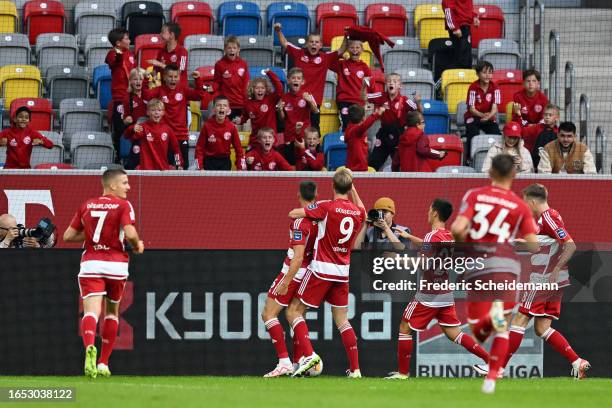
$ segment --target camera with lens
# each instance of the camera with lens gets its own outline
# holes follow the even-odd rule
[[[367,214],[368,222],[372,222],[385,219],[384,218],[384,214],[383,210],[374,209],[370,209]]]
[[[23,247],[23,239],[27,237],[31,237],[36,239],[42,247],[51,247],[55,245],[55,241],[54,234],[56,227],[49,218],[42,218],[35,228],[27,228],[21,224],[17,224],[18,235],[13,242],[15,247]]]

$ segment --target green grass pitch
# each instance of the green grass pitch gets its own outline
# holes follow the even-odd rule
[[[76,389],[76,402],[50,403],[19,403],[14,406],[109,407],[331,407],[401,407],[410,408],[461,407],[476,408],[485,406],[523,408],[595,407],[600,408],[612,406],[612,379],[591,378],[581,381],[575,381],[570,378],[521,379],[499,381],[495,395],[482,395],[480,391],[481,379],[416,378],[405,381],[391,381],[378,378],[366,378],[354,380],[338,377],[264,379],[253,377],[149,377],[115,376],[107,379],[89,380],[83,377],[0,377],[0,387],[72,387]],[[0,406],[14,405],[0,402]]]

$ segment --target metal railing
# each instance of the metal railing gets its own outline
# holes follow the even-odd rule
[[[579,123],[580,141],[588,145],[588,126],[590,118],[590,105],[588,96],[584,94],[581,94],[579,104]]]
[[[531,54],[529,44],[530,30],[531,0],[519,0],[519,49],[523,58],[523,64],[522,69],[529,69],[530,58]]]
[[[554,30],[552,30],[549,35],[549,82],[548,97],[551,102],[558,106],[559,104],[559,80],[560,62],[559,47],[560,39],[558,33]]]
[[[607,164],[607,141],[606,137],[605,132],[599,125],[596,129],[595,138],[595,162],[598,174],[606,174],[611,171],[610,167]]]
[[[574,94],[575,76],[575,72],[573,64],[571,61],[567,61],[565,67],[565,76],[564,80],[565,84],[564,109],[565,121],[574,121]]]
[[[535,0],[534,5],[533,34],[533,53],[530,57],[531,66],[541,72],[542,72],[544,65],[544,45],[543,41],[544,31],[544,12],[545,8],[543,3],[538,0]]]

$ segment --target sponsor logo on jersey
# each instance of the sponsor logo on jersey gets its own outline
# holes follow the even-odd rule
[[[555,232],[559,239],[564,239],[567,235],[566,231],[562,228],[560,228],[555,231]]]
[[[15,139],[11,139],[10,144],[11,146],[16,147],[18,144],[17,140]]]
[[[229,78],[231,77],[231,73],[230,72],[226,70],[227,71],[224,71],[222,76],[225,78]]]
[[[210,143],[216,143],[216,139],[215,135],[210,135],[207,140]]]
[[[225,132],[224,135],[224,139],[228,141],[231,139],[231,132]]]
[[[302,231],[294,231],[293,234],[293,239],[294,241],[298,241],[302,240]]]
[[[291,111],[293,108],[292,104],[289,101],[287,104],[286,102],[285,108],[284,106],[285,111]]]
[[[276,167],[276,162],[270,162],[268,165],[268,166],[270,170],[274,170]]]

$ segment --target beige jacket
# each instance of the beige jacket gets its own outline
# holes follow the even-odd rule
[[[538,166],[538,173],[584,174],[596,174],[597,172],[593,156],[588,147],[583,143],[576,141],[573,145],[569,152],[562,152],[558,141],[554,141],[549,143],[539,151],[540,159]]]
[[[530,152],[524,147],[524,142],[521,138],[518,147],[520,154],[517,153],[517,149],[513,148],[512,149],[506,148],[503,140],[500,141],[493,144],[487,153],[481,170],[486,173],[491,167],[492,159],[496,156],[503,153],[510,154],[515,160],[516,168],[518,173],[534,173],[534,167]]]

